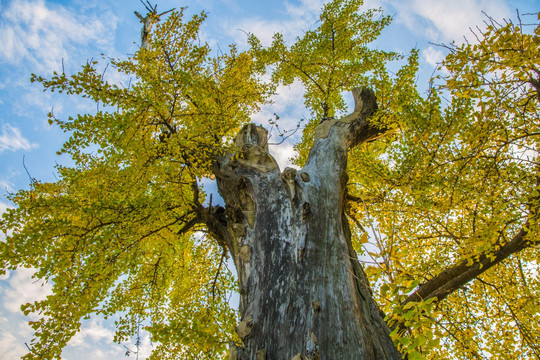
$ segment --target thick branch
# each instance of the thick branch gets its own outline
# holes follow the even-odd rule
[[[383,135],[388,129],[378,127],[372,124],[368,121],[369,117],[375,113],[378,108],[375,94],[371,89],[365,88],[353,88],[352,93],[354,98],[355,106],[354,112],[350,115],[355,115],[358,117],[350,122],[350,128],[351,134],[349,147],[353,147],[363,142],[369,142],[374,140]]]
[[[227,222],[225,214],[225,209],[221,206],[205,208],[200,206],[199,210],[202,218],[202,221],[206,226],[209,232],[221,247],[225,250],[229,249],[233,249],[232,240],[231,236],[227,229]]]
[[[536,91],[537,98],[540,102],[540,80],[535,78],[531,77],[529,81],[529,83],[533,86]],[[540,74],[539,77],[540,79]]]
[[[484,254],[475,259],[471,265],[470,260],[466,260],[458,264],[447,269],[422,285],[401,304],[404,305],[410,302],[417,302],[435,297],[440,301],[456,290],[513,254],[522,250],[531,245],[526,238],[528,231],[525,226],[512,239],[498,250],[492,253]]]
[[[360,143],[372,141],[384,134],[387,129],[379,128],[368,121],[369,117],[378,109],[375,95],[372,90],[365,88],[353,88],[352,93],[354,98],[355,106],[353,113],[341,119],[332,119],[321,122],[317,127],[315,131],[315,141],[329,137],[334,128],[334,136],[341,138],[337,141],[342,141],[347,148],[354,147]]]

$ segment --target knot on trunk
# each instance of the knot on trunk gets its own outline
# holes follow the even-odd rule
[[[297,171],[298,170],[288,167],[284,169],[284,170],[280,175],[281,178],[285,184],[285,188],[288,194],[291,200],[295,199],[296,191],[295,179]]]
[[[243,340],[245,340],[250,334],[252,329],[253,323],[253,316],[249,315],[247,316],[246,316],[244,320],[240,322],[240,323],[235,329],[239,337]]]

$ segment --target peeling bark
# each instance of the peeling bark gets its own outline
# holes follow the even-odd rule
[[[389,331],[372,296],[364,273],[352,249],[349,230],[343,212],[346,181],[347,150],[361,142],[373,140],[384,132],[368,123],[367,119],[377,108],[374,94],[368,89],[354,89],[355,109],[352,114],[341,119],[333,119],[322,122],[316,130],[314,143],[304,168],[298,171],[288,168],[281,173],[276,162],[268,153],[266,129],[250,124],[245,126],[236,137],[236,145],[240,150],[239,155],[227,154],[218,160],[214,169],[218,184],[218,188],[226,203],[227,245],[233,257],[239,277],[241,321],[236,330],[243,344],[231,350],[231,359],[401,359],[388,334]]]

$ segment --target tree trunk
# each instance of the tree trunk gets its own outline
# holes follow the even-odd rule
[[[376,109],[375,97],[371,91],[354,89],[355,111],[346,118],[326,120],[317,127],[314,144],[304,168],[298,171],[287,167],[281,174],[275,160],[268,154],[266,129],[251,124],[244,126],[235,140],[240,153],[224,155],[217,163],[215,170],[219,190],[226,203],[227,231],[222,233],[234,259],[239,278],[241,322],[236,329],[243,346],[231,348],[231,359],[401,359],[389,336],[389,330],[382,318],[379,308],[372,299],[367,280],[351,246],[350,234],[343,210],[347,178],[346,172],[347,150],[358,143],[375,139],[382,131],[368,124],[367,119]]]

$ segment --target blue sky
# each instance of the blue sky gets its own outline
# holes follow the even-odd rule
[[[29,82],[31,72],[45,77],[55,71],[76,72],[87,59],[100,59],[101,52],[110,57],[120,58],[133,53],[140,41],[140,24],[133,11],[145,12],[143,5],[137,0],[0,0],[0,31],[3,39],[0,43],[0,213],[10,206],[5,194],[28,186],[29,176],[44,181],[54,181],[54,163],[69,163],[69,159],[55,155],[67,136],[58,129],[47,124],[47,113],[52,110],[60,118],[78,113],[94,111],[96,104],[43,92],[38,84]],[[366,0],[365,7],[382,7],[385,13],[394,16],[394,21],[373,46],[407,54],[413,46],[420,50],[420,72],[417,84],[422,88],[444,54],[443,49],[431,44],[458,41],[470,35],[469,28],[483,25],[482,10],[497,19],[515,18],[516,8],[522,13],[539,12],[540,0]],[[201,39],[207,42],[216,50],[234,42],[244,47],[246,38],[244,32],[253,32],[268,44],[273,33],[280,30],[289,41],[314,25],[323,0],[187,0],[183,1],[161,0],[158,4],[158,11],[164,11],[174,7],[189,6],[188,14],[197,13],[204,9],[208,11],[208,19],[201,32]],[[6,274],[0,281],[0,360],[17,359],[25,353],[24,343],[31,339],[31,331],[19,309],[20,304],[45,296],[49,288],[33,281],[30,268]],[[65,359],[116,359],[124,356],[126,349],[121,345],[111,343],[113,332],[110,324],[99,318],[85,323],[81,332],[75,336],[64,353]],[[279,113],[285,127],[294,127],[299,119],[308,113],[302,106],[302,86],[296,83],[288,87],[280,87],[274,104],[254,115],[253,121],[263,123],[275,113]],[[288,160],[292,155],[292,142],[271,149],[283,169]],[[139,359],[145,358],[151,348],[148,338],[144,337]],[[110,80],[114,82],[114,74],[110,74]]]

